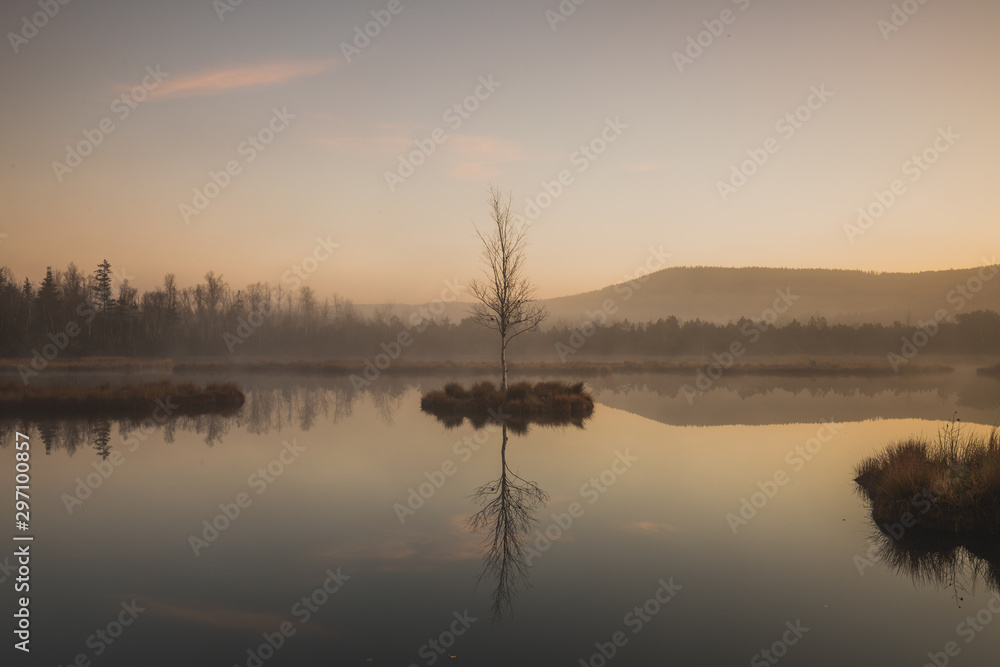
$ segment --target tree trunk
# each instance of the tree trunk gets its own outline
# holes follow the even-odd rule
[[[501,337],[501,349],[500,356],[502,371],[502,377],[500,390],[506,393],[507,385],[507,365],[505,355],[505,341],[503,337]]]

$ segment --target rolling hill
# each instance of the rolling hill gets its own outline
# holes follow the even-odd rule
[[[1000,265],[975,268],[909,273],[879,273],[853,270],[813,269],[695,267],[674,267],[661,270],[636,281],[614,285],[599,290],[542,301],[550,313],[547,325],[563,321],[574,324],[594,317],[598,311],[606,311],[612,320],[647,321],[674,316],[682,320],[695,319],[723,323],[745,317],[757,319],[777,301],[780,306],[790,303],[780,322],[824,316],[830,324],[870,322],[890,324],[897,320],[906,323],[929,318],[940,309],[951,315],[974,310],[1000,310]],[[467,316],[469,303],[446,304],[441,316],[457,321]],[[401,305],[394,306],[394,313],[404,320],[421,306]],[[374,306],[358,306],[365,315],[373,313]]]

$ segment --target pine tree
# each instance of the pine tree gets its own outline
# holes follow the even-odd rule
[[[112,284],[111,277],[111,267],[106,258],[98,267],[95,273],[94,293],[97,304],[102,311],[107,311],[111,305]]]
[[[43,326],[47,327],[49,331],[53,331],[56,327],[55,317],[60,308],[61,298],[60,292],[53,275],[51,267],[47,267],[46,274],[39,288],[38,293],[36,298],[40,316],[42,320]]]

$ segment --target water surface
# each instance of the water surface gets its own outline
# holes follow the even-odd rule
[[[33,445],[32,664],[68,665],[81,653],[96,665],[259,664],[302,665],[353,664],[602,665],[601,650],[619,665],[677,664],[696,665],[770,664],[758,653],[765,648],[787,665],[920,665],[955,641],[953,664],[994,664],[1000,645],[989,604],[1000,610],[995,588],[960,561],[938,578],[914,574],[880,555],[879,540],[851,478],[856,461],[893,439],[921,433],[932,435],[955,411],[975,429],[996,419],[1000,382],[963,372],[933,380],[796,380],[740,378],[721,382],[691,405],[678,390],[684,378],[615,377],[592,380],[599,406],[584,428],[532,428],[526,435],[509,435],[505,458],[511,473],[536,484],[548,497],[529,539],[528,589],[518,589],[511,618],[492,623],[493,572],[483,578],[482,533],[470,532],[466,520],[479,509],[471,494],[501,475],[501,430],[448,429],[419,411],[419,395],[442,380],[381,380],[360,395],[340,379],[243,378],[249,400],[238,416],[183,419],[151,431],[100,422],[76,421],[26,425]],[[94,633],[117,619],[131,601],[144,611],[108,645]],[[6,424],[0,474],[13,478],[12,424]],[[78,480],[96,482],[102,468],[106,477],[81,500]],[[282,645],[272,657],[264,644],[266,634]],[[975,632],[965,619],[978,613],[982,626]],[[225,528],[205,534],[204,520]],[[13,597],[9,575],[0,585]]]

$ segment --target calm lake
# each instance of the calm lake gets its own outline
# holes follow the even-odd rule
[[[0,475],[14,478],[14,429],[27,430],[32,446],[31,664],[43,665],[595,665],[925,665],[989,665],[1000,652],[1000,600],[989,578],[999,564],[954,548],[889,558],[893,542],[874,528],[853,482],[853,465],[897,437],[932,435],[957,412],[966,429],[988,429],[1000,416],[1000,382],[961,367],[953,374],[915,378],[724,378],[690,402],[680,388],[690,377],[614,376],[589,380],[598,406],[584,429],[532,427],[526,435],[509,434],[505,456],[510,471],[548,495],[526,540],[528,589],[519,588],[508,617],[494,623],[490,613],[496,572],[483,573],[483,532],[470,532],[466,521],[480,509],[471,494],[501,477],[501,430],[446,427],[418,409],[422,391],[442,386],[444,379],[380,379],[360,394],[344,379],[236,377],[249,399],[237,416],[174,420],[153,430],[82,421],[1,426]],[[14,599],[14,559],[5,548],[1,584],[5,600]]]

